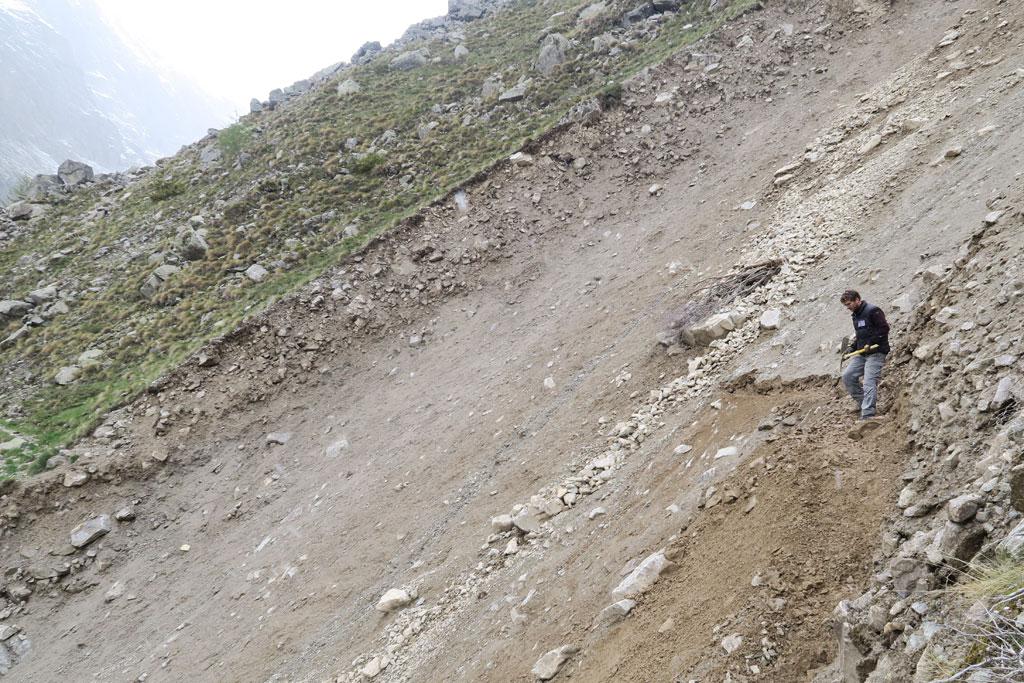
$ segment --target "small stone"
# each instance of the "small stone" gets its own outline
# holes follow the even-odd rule
[[[673,449],[673,454],[677,456],[685,455],[694,449],[690,444],[680,444]]]
[[[266,435],[266,442],[269,444],[286,445],[293,437],[293,432],[273,432]]]
[[[977,497],[972,494],[964,494],[949,501],[946,507],[947,515],[950,521],[961,524],[965,523],[974,518],[978,511],[979,507],[979,501]]]
[[[54,378],[55,383],[61,386],[66,386],[76,381],[81,375],[81,369],[76,366],[66,366],[61,368]]]
[[[253,282],[258,283],[264,280],[269,274],[266,268],[258,264],[251,264],[245,271],[245,276]]]
[[[105,602],[111,602],[119,598],[124,594],[125,588],[124,584],[119,581],[115,581],[105,594],[104,597]]]
[[[876,134],[868,139],[860,149],[858,153],[862,156],[867,155],[879,146],[882,142],[882,136]]]
[[[727,654],[731,654],[741,647],[743,640],[742,635],[734,633],[722,639],[721,646]]]
[[[372,679],[379,675],[388,665],[389,661],[380,657],[375,657],[359,669],[361,675],[368,679]]]
[[[546,377],[543,382],[545,388],[549,389],[553,389],[556,387],[555,380],[551,377]]]
[[[722,458],[736,456],[739,452],[738,448],[734,446],[729,446],[720,449],[715,453],[714,459],[717,460]]]
[[[63,486],[68,488],[75,487],[79,487],[85,484],[89,479],[89,475],[87,472],[79,471],[68,471],[63,478]]]
[[[661,624],[658,629],[658,633],[663,634],[668,632],[674,629],[674,619],[670,617]]]
[[[492,528],[495,532],[500,533],[511,531],[514,526],[512,516],[508,514],[500,515],[491,518],[490,523]]]
[[[534,665],[531,671],[536,678],[543,681],[549,680],[555,677],[570,657],[578,652],[578,648],[570,645],[566,645],[550,651],[541,656]]]
[[[646,592],[657,582],[663,572],[675,566],[665,557],[664,550],[659,550],[646,558],[626,577],[612,590],[612,595],[616,597],[633,598]]]
[[[994,225],[998,222],[1002,215],[1003,215],[1004,211],[998,210],[997,211],[993,211],[987,214],[983,219],[984,224],[989,226]]]
[[[592,520],[599,516],[604,515],[607,513],[606,509],[603,507],[597,507],[593,509],[588,513],[588,519]]]
[[[77,548],[82,548],[88,545],[97,539],[110,532],[111,528],[111,521],[109,515],[101,515],[84,522],[73,529],[70,535],[70,544]]]
[[[599,613],[597,620],[598,624],[610,625],[622,620],[634,609],[637,603],[633,600],[629,599],[623,599],[608,606]]]
[[[402,608],[408,605],[412,602],[412,598],[406,590],[392,588],[388,590],[379,600],[376,606],[376,610],[386,613]]]
[[[781,321],[781,311],[778,309],[768,309],[761,314],[759,322],[761,329],[768,330],[777,330]]]
[[[503,552],[503,555],[508,556],[514,555],[518,553],[519,547],[517,538],[511,538],[507,544]]]
[[[114,519],[120,522],[132,521],[136,519],[136,514],[133,508],[129,506],[126,506],[115,512]]]

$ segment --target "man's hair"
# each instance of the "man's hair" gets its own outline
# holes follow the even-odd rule
[[[845,303],[855,301],[861,298],[860,294],[856,290],[848,289],[841,294],[840,301],[841,303]]]

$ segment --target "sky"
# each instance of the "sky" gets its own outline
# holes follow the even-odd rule
[[[250,98],[265,100],[272,89],[289,85],[339,61],[347,61],[364,42],[376,40],[386,45],[399,37],[410,24],[447,13],[447,0],[285,0],[94,0],[110,24],[160,65],[185,76],[219,100],[225,100],[234,109],[223,113],[235,116],[248,113]]]

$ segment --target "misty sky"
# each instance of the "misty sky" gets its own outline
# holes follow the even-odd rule
[[[249,100],[254,96],[265,100],[270,89],[286,86],[338,61],[346,61],[366,41],[377,40],[386,45],[400,36],[409,25],[426,18],[446,14],[448,0],[391,0],[372,2],[361,0],[95,0],[110,23],[129,39],[162,64],[187,77],[218,98],[230,102],[237,114],[247,113]]]

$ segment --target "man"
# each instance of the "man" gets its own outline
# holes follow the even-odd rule
[[[843,374],[843,381],[851,397],[858,404],[861,420],[873,419],[876,413],[877,393],[878,384],[881,377],[883,364],[890,349],[888,340],[889,326],[882,310],[874,305],[862,300],[860,294],[853,290],[846,290],[841,296],[840,301],[851,313],[855,334],[854,351],[870,348],[860,355],[854,356]]]

